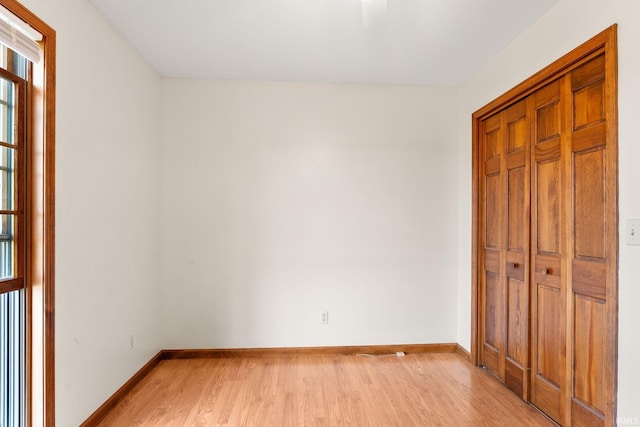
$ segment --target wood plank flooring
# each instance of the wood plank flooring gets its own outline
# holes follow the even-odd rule
[[[397,356],[316,355],[252,358],[234,358],[163,360],[102,420],[101,426],[332,426],[554,426],[551,422],[484,371],[474,367],[455,353],[422,353]]]

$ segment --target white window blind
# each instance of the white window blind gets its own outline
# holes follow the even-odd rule
[[[22,55],[32,62],[36,63],[40,61],[40,47],[37,41],[42,39],[42,36],[36,31],[27,25],[6,9],[0,6],[0,42],[15,51]]]

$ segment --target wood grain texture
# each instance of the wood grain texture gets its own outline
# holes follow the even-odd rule
[[[410,344],[359,346],[292,347],[270,348],[206,349],[190,349],[162,350],[144,366],[103,404],[80,426],[89,427],[97,425],[146,375],[162,360],[181,360],[227,358],[269,358],[278,357],[283,358],[305,356],[336,355],[392,355],[399,351],[408,354],[431,353],[458,353],[468,360],[470,355],[459,344],[451,343],[435,343],[433,344]]]
[[[484,151],[486,160],[479,168],[483,178],[477,187],[479,192],[480,214],[483,218],[483,232],[478,237],[479,249],[484,249],[483,275],[480,280],[483,315],[478,326],[482,344],[480,364],[523,398],[528,397],[528,333],[529,317],[528,300],[529,260],[530,186],[531,100],[524,99],[482,121],[480,129],[480,151]]]
[[[567,152],[566,143],[569,130],[564,116],[566,108],[566,78],[560,78],[531,95],[534,101],[534,127],[533,132],[538,143],[532,153],[533,171],[532,179],[535,190],[532,196],[532,236],[534,243],[531,257],[534,268],[531,299],[532,312],[531,325],[531,402],[557,421],[562,421],[562,393],[565,375],[564,365],[566,318],[565,314],[566,282],[563,275],[563,257],[566,253],[566,228],[563,219],[567,192],[563,188],[564,156]],[[553,110],[548,109],[548,105],[554,105]],[[546,118],[540,120],[541,115]]]
[[[610,53],[607,64],[609,75],[617,74],[617,62],[613,63],[617,58],[617,24],[614,24],[592,38],[527,79],[493,101],[473,113],[473,119],[483,120],[499,111],[536,91],[559,75],[566,74],[581,64],[581,62],[604,48]],[[615,98],[617,84],[613,84],[609,87],[613,90],[608,94]]]
[[[470,351],[468,351],[463,347],[457,343],[455,353],[459,355],[464,359],[469,362],[473,362],[471,360],[471,355]]]
[[[132,377],[119,389],[102,405],[86,420],[82,423],[80,427],[86,427],[95,426],[108,415],[110,411],[117,406],[119,402],[123,400],[135,387],[137,385],[159,364],[164,354],[161,351],[148,362]]]
[[[483,365],[514,391],[532,402],[563,425],[615,425],[616,412],[618,212],[617,119],[617,27],[613,25],[524,82],[473,114],[473,225],[474,235],[472,292],[473,298],[471,360]],[[528,361],[527,354],[530,358],[530,377],[521,373],[520,361]],[[518,313],[531,313],[528,331]],[[529,300],[520,288],[531,289]],[[530,129],[530,150],[526,150],[529,138],[526,129]],[[502,361],[506,345],[506,364]],[[524,247],[529,240],[532,247]]]
[[[613,231],[605,225],[610,220],[616,222],[617,215],[613,218],[607,214],[617,212],[617,206],[611,206],[611,186],[607,181],[616,181],[618,167],[608,161],[607,157],[611,155],[617,157],[617,150],[609,148],[616,143],[607,138],[607,117],[615,113],[615,105],[609,103],[605,94],[606,84],[614,78],[606,73],[606,62],[607,52],[603,53],[571,72],[572,107],[574,127],[572,137],[573,168],[572,172],[573,216],[574,241],[570,248],[571,286],[569,318],[571,322],[567,339],[567,346],[572,357],[566,361],[572,367],[571,374],[566,383],[567,387],[574,387],[568,395],[569,400],[566,404],[566,412],[577,419],[571,423],[585,425],[597,425],[612,424],[612,419],[605,414],[611,410],[605,406],[606,394],[606,360],[612,360],[616,350],[606,346],[607,336],[617,335],[617,330],[607,329],[607,312],[615,317],[611,307],[618,305],[609,296],[609,289],[617,288],[617,284],[607,281],[606,269],[611,267],[611,262],[616,250],[606,244],[616,237],[606,235]],[[574,280],[590,278],[590,284]]]
[[[384,354],[394,354],[399,351],[407,354],[418,353],[450,353],[455,352],[458,346],[456,343],[435,343],[433,344],[408,344],[386,345],[352,346],[295,347],[265,348],[231,349],[188,349],[166,350],[161,351],[163,359],[186,359],[209,358],[236,358],[251,357],[255,358],[276,356],[281,357],[290,357],[306,355],[342,355],[365,354],[377,355]]]
[[[474,367],[455,353],[421,353],[401,357],[391,356],[365,357],[331,354],[273,356],[269,357],[236,357],[162,360],[102,421],[98,426],[182,426],[215,425],[238,426],[334,426],[465,425],[506,425],[549,426],[554,425],[533,408],[522,401],[487,373]]]
[[[606,296],[607,300],[606,315],[606,335],[604,344],[607,353],[606,360],[613,361],[617,363],[605,363],[604,374],[605,425],[613,427],[617,415],[618,341],[618,252],[619,248],[618,179],[619,172],[618,167],[618,65],[617,38],[617,29],[615,25],[607,36],[605,44],[605,92],[607,137],[606,155],[606,174],[610,177],[606,182],[606,191],[608,199],[606,206],[606,248],[608,256],[606,262]]]

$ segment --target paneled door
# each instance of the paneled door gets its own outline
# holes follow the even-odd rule
[[[527,112],[527,101],[523,100],[483,122],[483,141],[485,160],[483,166],[483,218],[484,230],[482,238],[484,265],[483,279],[481,283],[483,304],[485,308],[482,323],[482,365],[521,397],[526,398],[527,370],[528,365],[529,297],[528,277],[529,271],[529,158],[530,127]]]
[[[531,336],[532,360],[531,383],[531,402],[556,421],[561,421],[561,391],[565,382],[566,280],[562,273],[566,269],[562,255],[566,253],[567,230],[562,220],[564,212],[563,167],[563,140],[566,136],[563,110],[566,106],[561,100],[562,78],[542,88],[532,95],[534,107],[532,158],[532,243]]]
[[[570,108],[567,114],[571,143],[567,150],[565,174],[571,196],[565,200],[568,226],[572,232],[572,238],[567,247],[567,276],[571,285],[569,290],[567,323],[570,327],[567,342],[570,358],[567,362],[571,369],[572,376],[567,381],[567,394],[570,399],[571,418],[574,425],[598,425],[605,417],[608,399],[614,398],[606,393],[607,383],[615,374],[615,349],[610,347],[615,341],[616,330],[610,327],[612,319],[617,313],[612,311],[617,304],[615,276],[617,268],[617,245],[611,249],[617,235],[616,221],[617,211],[615,176],[617,172],[617,151],[607,134],[612,125],[607,113],[608,101],[607,89],[608,80],[605,54],[601,54],[573,71],[566,78],[565,85],[569,94]]]
[[[617,160],[616,29],[614,25],[474,114],[474,298],[472,359],[521,397],[530,402],[562,425],[614,425],[616,417],[615,392],[617,365]]]
[[[612,354],[605,343],[614,338],[607,322],[607,288],[615,287],[607,281],[607,259],[615,258],[615,250],[607,249],[607,212],[615,214],[615,207],[608,191],[607,162],[607,129],[605,81],[605,54],[599,54],[581,64],[556,81],[535,92],[533,164],[532,269],[532,355],[531,402],[560,423],[572,420],[573,425],[601,425],[605,418],[605,379],[607,375],[607,353]]]

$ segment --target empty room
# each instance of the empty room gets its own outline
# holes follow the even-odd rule
[[[640,189],[640,129],[633,129],[640,116],[640,6],[638,0],[180,0],[0,0],[0,380],[0,426],[207,426],[640,425]]]

